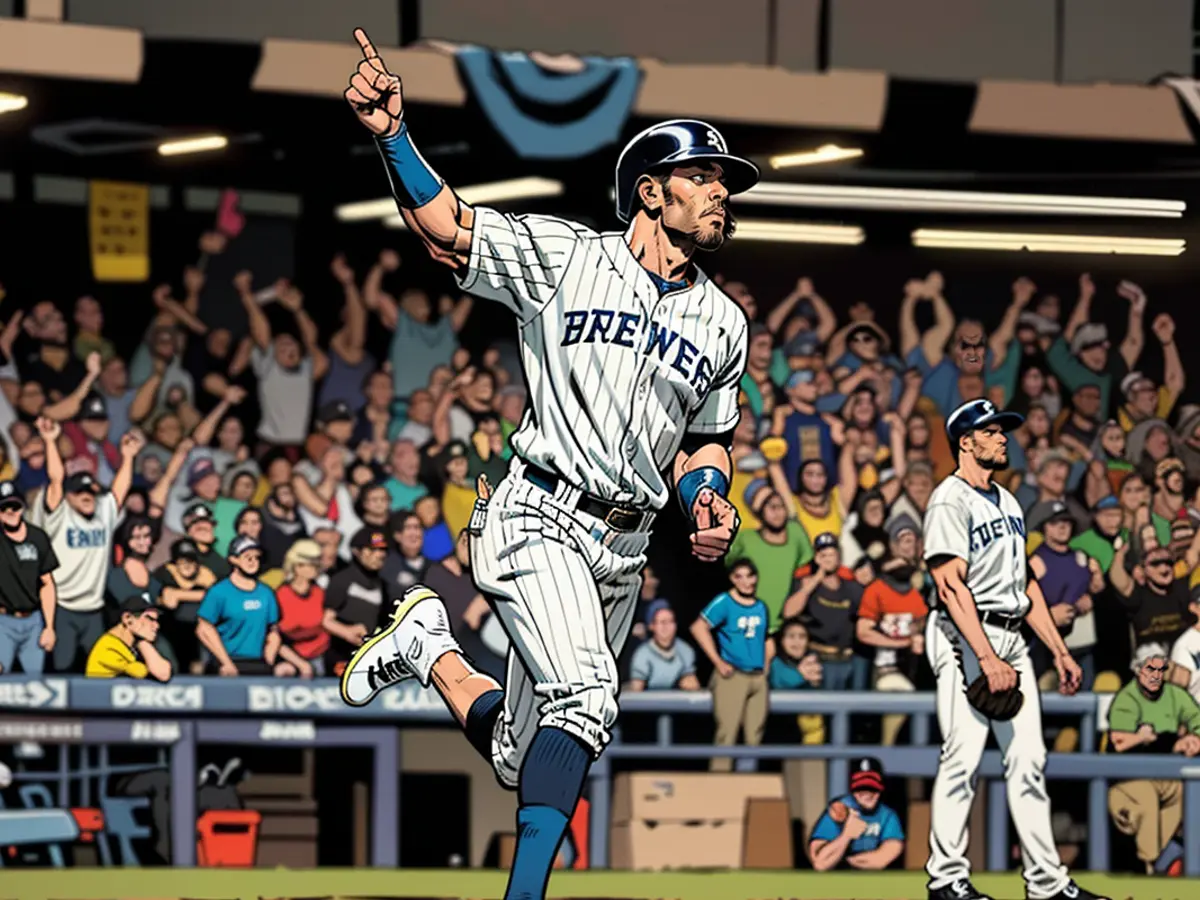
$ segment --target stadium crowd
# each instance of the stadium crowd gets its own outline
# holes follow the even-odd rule
[[[67,317],[51,300],[39,300],[9,315],[0,336],[0,663],[2,670],[168,679],[175,674],[334,676],[408,586],[426,582],[444,597],[465,650],[484,670],[503,679],[506,639],[485,599],[473,589],[465,535],[479,475],[502,479],[525,407],[525,389],[494,347],[475,358],[458,344],[473,300],[431,297],[405,281],[397,253],[385,250],[361,278],[340,255],[329,269],[343,293],[339,329],[324,341],[296,284],[261,285],[248,270],[233,279],[246,317],[246,336],[204,322],[200,300],[207,276],[199,264],[153,292],[153,316],[131,358],[118,356],[100,302],[81,296]],[[762,741],[771,690],[915,690],[932,682],[922,650],[930,580],[922,559],[922,518],[933,487],[954,470],[944,419],[961,401],[981,397],[1024,414],[1026,423],[1009,437],[1010,467],[1001,477],[1026,511],[1030,564],[1084,673],[1084,689],[1115,691],[1134,673],[1113,707],[1111,750],[1197,753],[1200,745],[1200,460],[1200,406],[1178,406],[1186,378],[1170,315],[1149,316],[1146,294],[1130,281],[1116,288],[1129,313],[1123,335],[1113,335],[1092,316],[1097,287],[1083,274],[1071,306],[1020,277],[997,328],[954,314],[939,272],[904,284],[898,331],[889,334],[866,301],[838,314],[807,277],[763,316],[748,285],[719,279],[752,321],[731,492],[743,524],[727,558],[728,584],[693,622],[681,622],[648,568],[632,637],[621,658],[628,690],[703,689],[698,663],[711,662],[717,744]],[[1128,782],[1109,797],[1115,822],[1134,836],[1146,867],[1162,867],[1182,802],[1178,784]],[[379,325],[392,333],[386,359],[368,352],[368,332]],[[1043,690],[1056,689],[1054,662],[1041,647],[1036,663]],[[824,741],[822,717],[801,716],[804,742]],[[1149,342],[1161,344],[1161,380],[1141,363]],[[213,231],[199,240],[203,256],[222,254],[228,241]],[[884,720],[882,744],[896,743],[905,719]]]

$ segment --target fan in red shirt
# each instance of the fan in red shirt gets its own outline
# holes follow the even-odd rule
[[[314,674],[319,677],[325,674],[324,655],[330,644],[330,637],[323,625],[325,595],[323,589],[315,582],[320,573],[321,547],[313,539],[302,539],[295,542],[286,553],[283,566],[286,582],[277,589],[276,595],[281,617],[278,628],[285,641],[302,657],[313,666]]]
[[[922,592],[925,576],[921,566],[921,529],[911,517],[902,513],[888,524],[889,556],[882,564],[878,577],[866,587],[858,612],[855,637],[863,644],[875,648],[875,657],[871,686],[875,690],[910,692],[916,690],[912,680],[917,659],[924,651],[924,627],[929,608]],[[894,745],[906,718],[901,715],[888,715],[883,718],[883,746]]]

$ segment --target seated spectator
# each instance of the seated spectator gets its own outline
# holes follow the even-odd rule
[[[122,604],[132,597],[148,596],[158,607],[162,606],[162,585],[148,569],[147,560],[155,541],[152,522],[143,516],[129,515],[118,528],[115,543],[120,562],[109,570],[106,588],[106,616],[110,621],[119,620]],[[160,631],[154,647],[176,673],[180,670],[178,660],[168,638],[161,628],[164,611],[160,609],[156,630]]]
[[[899,858],[904,849],[905,833],[896,812],[881,802],[884,789],[882,765],[875,759],[863,759],[854,764],[849,785],[850,793],[833,801],[814,827],[809,844],[809,853],[813,868],[819,872],[839,868],[850,868],[862,870],[884,870]]]
[[[757,529],[739,528],[725,558],[729,564],[744,558],[753,562],[760,573],[758,595],[767,606],[770,617],[768,630],[774,632],[781,622],[783,606],[790,592],[792,573],[812,559],[812,548],[808,536],[797,520],[791,516],[785,500],[762,478],[751,483],[746,489],[747,503],[761,524]]]
[[[285,482],[272,487],[262,507],[264,519],[263,546],[269,565],[281,564],[286,552],[295,541],[309,536],[297,510],[297,502],[290,483]]]
[[[866,690],[869,664],[856,662],[855,647],[856,625],[863,589],[849,569],[842,566],[838,538],[832,533],[819,534],[814,544],[815,555],[812,564],[797,570],[792,593],[784,605],[783,618],[801,617],[809,630],[811,647],[817,654],[823,668],[822,687],[831,690]]]
[[[414,511],[423,530],[424,534],[421,553],[431,562],[439,562],[452,553],[454,544],[449,527],[443,517],[440,500],[434,496],[427,496],[418,500],[414,505]]]
[[[230,562],[215,549],[215,520],[211,509],[203,503],[196,503],[186,509],[182,517],[184,536],[190,540],[196,549],[198,561],[219,579],[228,576],[232,571]]]
[[[196,636],[211,655],[207,672],[224,676],[249,675],[264,675],[313,677],[313,667],[290,647],[284,645],[278,627],[280,616],[275,594],[257,579],[262,553],[261,548],[250,538],[238,537],[231,544],[229,552],[230,576],[209,588],[197,612]]]
[[[264,528],[263,515],[257,507],[245,507],[235,520],[235,536],[247,537],[263,548],[262,540]],[[262,562],[262,568],[258,580],[273,590],[277,589],[284,581],[284,574],[280,564],[272,565],[264,547]]]
[[[785,619],[776,635],[775,642],[776,649],[768,669],[768,684],[771,690],[802,690],[820,687],[823,675],[822,666],[818,657],[810,648],[808,629],[800,618]],[[824,716],[817,714],[800,714],[797,718],[803,745],[819,745],[825,743]]]
[[[285,642],[311,665],[315,676],[325,676],[324,655],[329,648],[330,636],[324,627],[325,609],[325,592],[316,582],[320,570],[321,546],[311,539],[302,539],[295,542],[287,552],[283,564],[284,583],[277,588],[276,597],[280,611],[279,630]]]
[[[212,571],[200,562],[200,550],[192,540],[186,537],[173,542],[170,551],[170,561],[154,571],[150,577],[161,586],[160,602],[165,612],[159,616],[168,643],[176,653],[178,671],[199,674],[200,649],[196,637],[197,611],[207,592],[218,580]]]
[[[700,689],[695,667],[695,652],[687,643],[678,638],[675,616],[666,601],[658,600],[653,603],[646,616],[646,628],[651,636],[634,651],[631,663],[631,678],[627,688],[632,691],[681,689],[691,691]]]
[[[345,569],[331,577],[325,591],[324,628],[333,637],[326,657],[326,673],[339,676],[355,651],[380,624],[390,611],[384,601],[395,593],[387,589],[381,575],[388,549],[387,537],[381,530],[362,528],[351,538],[352,562]]]
[[[1138,646],[1132,666],[1135,676],[1114,697],[1109,712],[1110,745],[1118,753],[1172,753],[1193,757],[1200,753],[1200,706],[1184,689],[1166,681],[1168,655],[1164,645],[1153,643]],[[1138,779],[1113,784],[1109,790],[1109,811],[1118,830],[1135,838],[1138,858],[1145,864],[1147,874],[1167,872],[1181,873],[1182,864],[1180,848],[1172,845],[1182,822],[1183,784],[1177,780]]]
[[[758,573],[753,563],[742,559],[729,570],[730,589],[718,595],[707,605],[690,630],[696,643],[715,666],[711,686],[716,724],[715,745],[734,747],[740,730],[748,747],[761,745],[768,712],[768,695],[765,675],[768,613],[765,604],[757,596]],[[731,758],[713,758],[710,767],[712,771],[731,771]]]
[[[441,505],[446,527],[450,534],[457,535],[465,529],[469,521],[476,499],[475,487],[470,477],[470,465],[467,454],[467,445],[459,441],[452,441],[446,446],[441,455],[443,462],[442,470],[443,486]]]
[[[423,554],[425,535],[418,513],[401,511],[392,516],[392,533],[393,545],[384,563],[381,576],[390,591],[399,596],[416,584],[424,582],[425,576],[431,563]]]
[[[1097,563],[1102,574],[1107,575],[1115,555],[1114,544],[1119,537],[1128,540],[1128,532],[1121,527],[1123,518],[1119,500],[1112,494],[1103,497],[1094,504],[1092,510],[1092,527],[1072,538],[1069,545],[1070,549],[1083,551],[1089,559]]]
[[[393,511],[404,511],[411,510],[417,501],[428,493],[428,489],[419,479],[421,459],[416,442],[402,438],[393,443],[389,463],[391,475],[384,484],[390,494]]]
[[[1084,551],[1069,548],[1076,524],[1070,510],[1060,500],[1039,505],[1030,513],[1030,529],[1037,520],[1045,539],[1030,558],[1029,565],[1041,588],[1053,619],[1063,639],[1082,671],[1080,690],[1089,691],[1095,676],[1095,664],[1092,652],[1097,642],[1093,595],[1104,588],[1104,580],[1098,564],[1090,564]],[[1042,641],[1035,639],[1031,652],[1033,666],[1043,690],[1057,690],[1058,681],[1052,654]]]
[[[95,678],[113,678],[121,676],[137,679],[153,678],[163,682],[170,680],[172,673],[172,665],[156,648],[159,629],[159,609],[148,593],[131,595],[120,603],[120,620],[96,641],[87,658],[84,675]]]
[[[356,503],[356,513],[365,526],[386,530],[391,521],[391,501],[389,493],[384,485],[376,483],[369,483],[360,490]],[[390,386],[390,377],[388,382]]]
[[[914,691],[915,664],[924,654],[924,628],[928,607],[921,590],[924,586],[924,574],[921,569],[921,534],[916,522],[906,516],[893,520],[888,530],[888,558],[881,564],[879,575],[864,589],[856,620],[856,637],[863,645],[875,648],[871,688],[875,690],[909,692]],[[882,746],[893,746],[907,717],[894,714],[883,717]]]

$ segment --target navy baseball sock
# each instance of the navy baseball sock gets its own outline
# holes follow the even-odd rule
[[[464,729],[467,739],[490,764],[492,757],[492,745],[495,723],[503,708],[504,691],[500,689],[494,689],[480,694],[473,702],[467,714]]]
[[[549,727],[538,730],[523,763],[520,775],[517,842],[505,900],[543,900],[549,877],[568,824],[583,790],[584,781],[592,760],[592,751],[572,735],[558,728]]]

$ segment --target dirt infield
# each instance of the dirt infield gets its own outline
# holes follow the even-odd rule
[[[253,869],[36,869],[4,868],[0,870],[0,900],[266,900],[336,898],[340,900],[498,900],[503,896],[507,873],[495,870]],[[549,897],[564,900],[926,900],[924,872],[892,871],[881,873],[789,871],[630,872],[602,871],[556,873],[551,882]],[[1200,880],[1155,878],[1082,873],[1078,876],[1080,883],[1115,900],[1197,900],[1200,896]],[[1023,884],[1015,873],[982,873],[974,878],[977,887],[998,900],[1024,900]]]

